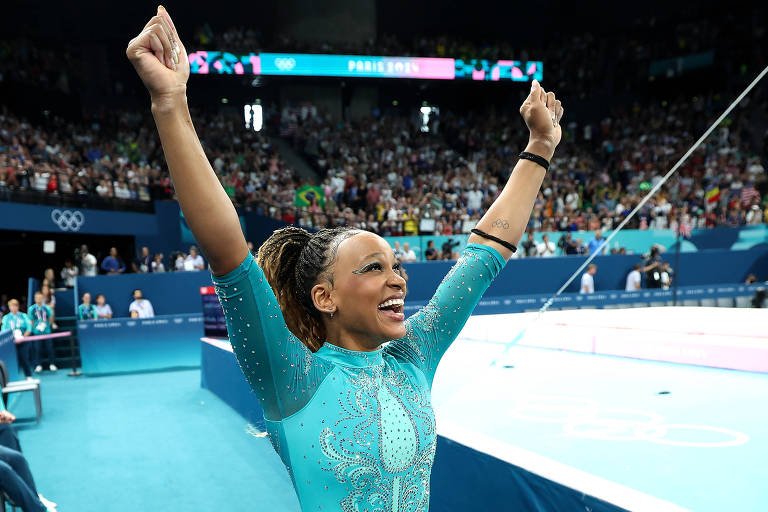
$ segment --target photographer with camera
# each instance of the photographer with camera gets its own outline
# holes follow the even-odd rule
[[[663,260],[661,259],[659,247],[655,245],[651,247],[650,253],[644,262],[643,271],[646,275],[646,288],[662,288],[662,272]]]
[[[460,242],[455,240],[451,238],[444,242],[442,246],[442,251],[440,257],[441,260],[458,260],[458,252],[455,251],[454,248],[460,245]]]

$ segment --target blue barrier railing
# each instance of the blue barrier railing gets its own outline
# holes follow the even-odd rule
[[[203,318],[201,313],[168,315],[144,319],[125,318],[91,321],[79,321],[77,325],[83,373],[96,374],[154,370],[181,367],[197,367],[200,363],[200,338],[203,334]]]

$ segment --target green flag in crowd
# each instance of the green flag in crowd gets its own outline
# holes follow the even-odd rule
[[[317,201],[320,206],[324,206],[324,193],[322,188],[317,186],[306,185],[296,190],[295,201],[295,207],[311,206],[313,198],[317,198]]]

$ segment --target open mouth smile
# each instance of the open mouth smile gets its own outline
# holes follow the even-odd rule
[[[404,321],[404,314],[403,310],[404,302],[403,298],[395,298],[393,299],[389,299],[383,302],[378,305],[378,311],[387,318],[394,321]]]

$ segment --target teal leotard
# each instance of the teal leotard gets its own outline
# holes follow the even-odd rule
[[[487,287],[504,266],[505,261],[497,251],[484,245],[469,244],[427,305],[405,321],[406,335],[372,352],[348,351],[327,342],[314,354],[288,330],[274,294],[251,254],[234,271],[213,280],[225,313],[230,340],[240,365],[250,385],[261,401],[270,440],[289,471],[303,511],[334,511],[427,512],[429,505],[429,485],[436,444],[435,420],[430,401],[430,390],[438,362],[460,331]]]

